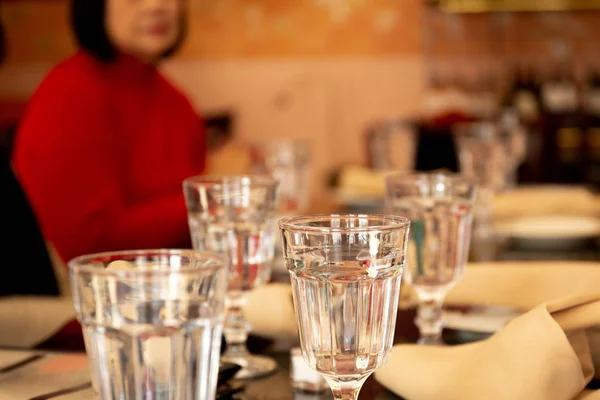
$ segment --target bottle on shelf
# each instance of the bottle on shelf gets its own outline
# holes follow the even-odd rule
[[[586,158],[585,175],[586,181],[600,189],[600,71],[594,70],[589,75],[585,86],[583,96],[585,119],[586,119],[585,128],[585,136]]]
[[[532,65],[521,64],[515,67],[513,73],[513,81],[505,97],[503,104],[505,110],[515,110],[517,116],[519,121],[526,133],[526,140],[527,146],[523,161],[518,169],[516,181],[521,182],[538,182],[542,180],[543,174],[543,167],[541,164],[541,157],[543,145],[543,120],[540,87],[536,72]]]
[[[542,86],[542,99],[544,119],[544,141],[542,151],[543,180],[547,182],[572,183],[579,183],[585,181],[586,148],[585,144],[584,121],[581,111],[581,99],[573,71],[573,66],[567,62],[561,62],[556,67],[550,77]]]

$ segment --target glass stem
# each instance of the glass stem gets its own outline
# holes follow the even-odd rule
[[[476,196],[474,212],[474,221],[482,223],[487,223],[491,221],[492,204],[493,196],[493,191],[491,188],[481,187],[476,190]]]
[[[246,346],[247,336],[248,338],[249,325],[246,321],[243,314],[243,307],[246,302],[246,295],[230,296],[227,301],[226,319],[224,326],[224,335],[227,343],[226,356],[243,357],[249,353]]]
[[[333,379],[329,378],[325,378],[329,385],[332,391],[335,400],[357,400],[361,388],[367,377],[365,377],[359,380],[346,382]]]
[[[443,327],[442,311],[443,297],[439,296],[436,296],[421,300],[419,305],[415,322],[419,329],[420,335],[419,344],[441,344],[442,342],[441,338]]]

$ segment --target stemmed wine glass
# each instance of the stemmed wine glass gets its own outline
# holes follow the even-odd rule
[[[221,360],[238,364],[243,367],[235,376],[240,379],[254,378],[265,375],[275,370],[277,364],[271,358],[249,354],[246,345],[247,338],[250,327],[243,315],[243,309],[249,291],[269,281],[274,253],[274,242],[276,234],[277,183],[274,179],[264,176],[235,176],[217,177],[197,176],[185,180],[183,184],[188,212],[188,218],[194,250],[219,252],[228,256],[230,263],[224,333],[228,348]]]
[[[525,161],[527,154],[527,135],[525,127],[520,123],[518,115],[515,110],[505,110],[499,120],[499,128],[501,139],[505,148],[506,158],[506,175],[504,189],[510,189],[516,186],[517,182],[517,174],[519,166]]]
[[[310,184],[311,161],[310,156],[310,145],[307,141],[288,139],[281,139],[264,142],[257,146],[258,159],[254,167],[259,173],[270,175],[279,182],[279,211],[282,216],[297,215],[307,211],[311,197]]]
[[[411,175],[392,175],[387,178],[386,187],[386,209],[388,213],[404,216],[411,220],[411,232],[408,253],[406,277],[408,283],[412,285],[419,299],[419,303],[416,323],[420,331],[419,344],[442,344],[441,335],[443,327],[442,312],[442,304],[446,294],[459,279],[468,257],[475,185],[461,176],[435,173],[423,173]]]
[[[280,220],[284,257],[292,281],[293,298],[303,357],[310,366],[322,375],[329,384],[336,399],[352,400],[357,398],[364,381],[378,368],[386,363],[392,346],[410,222],[402,217],[375,215],[316,215],[291,217]]]
[[[461,174],[477,183],[474,215],[477,226],[477,232],[484,236],[490,236],[492,225],[492,202],[494,195],[503,189],[506,184],[506,176],[509,165],[507,158],[507,150],[498,125],[490,121],[480,121],[476,122],[459,124],[454,128]]]

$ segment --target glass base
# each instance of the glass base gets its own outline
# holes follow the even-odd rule
[[[236,379],[252,379],[266,376],[274,372],[277,368],[277,363],[272,359],[268,357],[256,355],[249,355],[238,357],[225,355],[221,357],[222,361],[240,365],[243,368],[237,372],[235,376]]]
[[[445,346],[445,344],[442,339],[441,336],[422,336],[418,339],[417,343],[418,345],[433,346]]]

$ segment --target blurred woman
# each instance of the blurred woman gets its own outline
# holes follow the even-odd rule
[[[29,104],[16,137],[13,162],[18,176],[35,210],[45,237],[55,246],[64,261],[86,253],[110,250],[189,246],[189,238],[186,211],[181,185],[185,177],[202,172],[204,168],[206,147],[202,123],[188,99],[161,75],[157,68],[161,60],[174,53],[184,39],[186,30],[186,0],[72,0],[72,24],[80,51],[54,68],[41,84]]]

